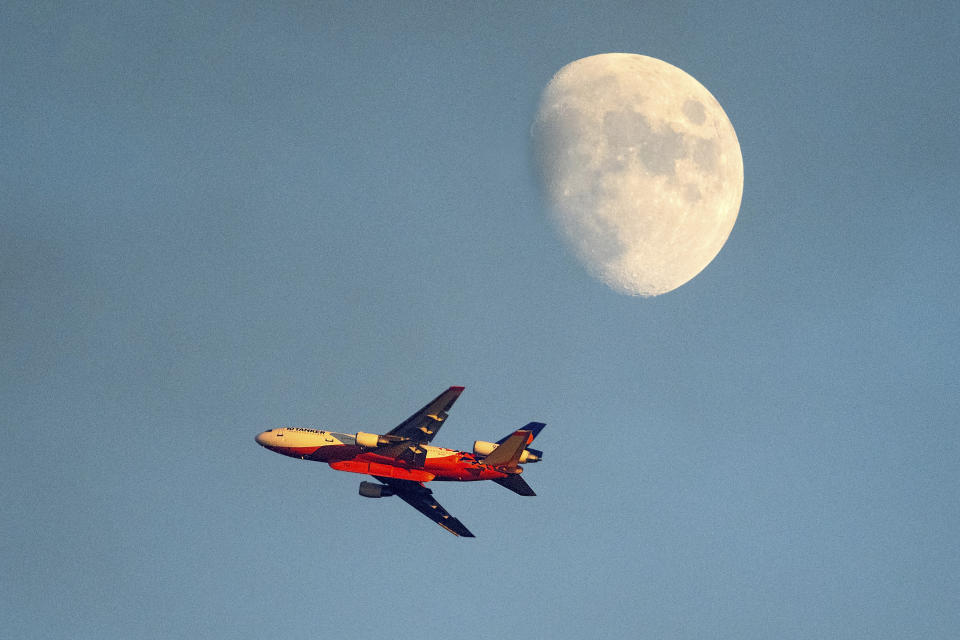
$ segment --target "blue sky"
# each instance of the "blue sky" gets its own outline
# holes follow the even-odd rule
[[[814,3],[513,4],[467,9],[436,3],[12,3],[0,7],[0,398],[4,446],[0,451],[0,629],[16,638],[504,637],[807,638],[952,638],[960,631],[958,364],[960,336],[957,101],[960,12],[954,4]],[[533,175],[529,131],[540,91],[560,67],[582,56],[621,51],[658,57],[691,73],[719,99],[738,133],[746,173],[741,214],[723,251],[701,274],[675,292],[651,299],[621,297],[587,275],[549,224]],[[437,498],[479,536],[457,540],[396,500],[362,500],[356,476],[270,454],[253,443],[255,433],[276,425],[320,426],[346,432],[389,430],[450,384],[467,387],[436,443],[463,449],[535,419],[549,423],[537,442],[547,455],[524,476],[540,495],[526,500],[490,483],[437,486]]]

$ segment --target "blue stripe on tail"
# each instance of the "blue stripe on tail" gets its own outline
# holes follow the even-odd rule
[[[535,422],[530,422],[530,423],[518,430],[523,430],[532,432],[534,440],[546,425],[545,423]],[[502,444],[514,433],[512,432],[500,440],[495,444]]]

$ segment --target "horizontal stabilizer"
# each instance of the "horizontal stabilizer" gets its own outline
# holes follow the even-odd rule
[[[494,479],[493,481],[502,486],[522,496],[535,496],[536,494],[520,475],[512,475],[505,478]]]
[[[484,458],[481,460],[482,464],[497,467],[517,468],[519,460],[526,446],[532,439],[532,434],[528,431],[518,430],[506,438],[500,445]]]

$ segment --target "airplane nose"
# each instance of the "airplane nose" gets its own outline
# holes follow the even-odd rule
[[[258,444],[262,446],[267,446],[267,432],[263,432],[258,434],[255,439]]]

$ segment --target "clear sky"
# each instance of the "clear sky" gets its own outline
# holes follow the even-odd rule
[[[956,3],[512,3],[466,10],[455,3],[5,2],[0,9],[0,402],[0,635],[11,638],[505,638],[955,638],[960,632],[960,365],[959,12]],[[534,179],[529,132],[541,89],[569,61],[602,52],[634,52],[663,59],[693,75],[717,97],[738,132],[746,174],[740,217],[723,251],[700,275],[676,291],[651,299],[623,297],[587,275],[551,226]],[[546,458],[525,474],[539,497],[524,499],[491,483],[437,485],[437,498],[479,537],[457,540],[399,501],[360,499],[357,476],[271,454],[254,443],[255,433],[279,424],[386,432],[450,384],[467,386],[436,443],[464,449],[535,419],[549,424],[537,441]]]

